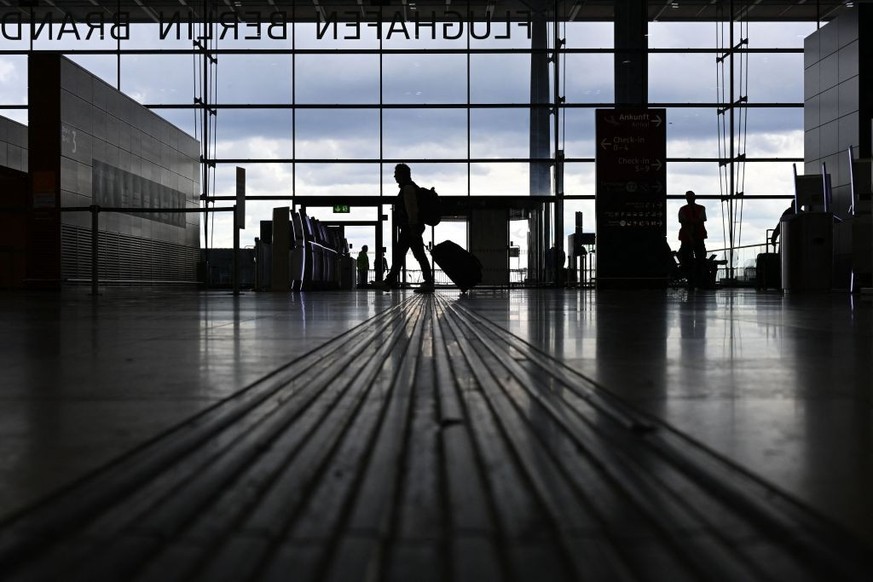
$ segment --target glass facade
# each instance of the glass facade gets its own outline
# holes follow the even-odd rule
[[[61,50],[84,67],[200,140],[206,169],[202,185],[210,205],[234,194],[234,167],[247,168],[247,222],[241,244],[251,246],[261,220],[269,220],[271,208],[305,196],[382,196],[387,206],[396,190],[392,175],[395,162],[408,162],[418,183],[436,186],[442,196],[529,195],[531,176],[531,112],[547,108],[550,158],[564,152],[562,241],[575,228],[575,212],[584,212],[583,230],[594,232],[595,109],[612,107],[614,99],[614,29],[611,22],[547,23],[548,104],[531,103],[532,25],[525,18],[494,16],[491,22],[447,21],[388,21],[379,26],[353,20],[287,24],[283,38],[251,23],[215,30],[212,39],[199,41],[200,24],[134,24],[127,39],[4,40],[0,46],[0,104],[6,117],[26,121],[26,55],[28,50]],[[774,226],[785,203],[777,198],[792,195],[792,164],[803,162],[803,38],[816,29],[816,23],[735,23],[732,38],[748,41],[728,59],[729,22],[648,22],[648,101],[667,110],[667,169],[668,221],[672,221],[685,190],[694,189],[708,208],[711,249],[763,243],[766,229]],[[233,236],[226,215],[207,220],[203,246],[228,247]],[[742,215],[726,216],[725,198],[742,191]],[[510,238],[523,248],[527,243],[524,221],[514,221]],[[353,207],[345,219],[374,220],[375,209]],[[667,223],[667,241],[676,249],[678,224]],[[558,14],[569,13],[572,3],[557,2]],[[742,239],[728,235],[738,228]],[[728,112],[731,97],[738,106]],[[743,160],[730,164],[730,154]]]

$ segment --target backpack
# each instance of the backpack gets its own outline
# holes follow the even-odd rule
[[[431,226],[435,226],[441,222],[441,211],[439,197],[436,191],[433,187],[429,188],[418,186],[418,210],[421,221],[426,225]]]

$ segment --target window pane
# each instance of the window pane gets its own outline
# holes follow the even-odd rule
[[[564,173],[564,194],[570,196],[594,196],[596,192],[595,165],[591,162],[569,162],[565,164]],[[593,231],[593,225],[594,215],[590,217],[592,223],[591,231]]]
[[[220,103],[288,103],[291,99],[291,87],[292,65],[291,56],[266,54],[258,55],[245,55],[227,54],[219,57],[215,78],[217,88],[211,99]]]
[[[385,112],[383,153],[384,157],[398,159],[414,159],[421,158],[438,159],[442,158],[453,159],[465,159],[467,152],[467,131],[466,110],[440,109],[398,109]],[[378,152],[373,152],[374,156],[378,157]]]
[[[246,169],[246,191],[247,197],[260,196],[283,196],[288,198],[281,200],[256,200],[249,198],[246,203],[246,229],[254,233],[258,232],[260,220],[272,220],[272,207],[289,206],[292,192],[291,164],[266,164],[248,163],[236,164],[218,164],[213,175],[214,187],[214,194],[220,196],[236,196],[236,167],[240,166]],[[224,207],[232,205],[231,201],[218,201],[215,206]],[[230,213],[219,213],[227,218],[231,218]]]
[[[793,179],[793,166],[791,162],[750,162],[745,164],[743,189],[747,197],[762,195],[772,196],[779,195],[794,196]]]
[[[576,48],[599,48],[611,49],[614,45],[614,24],[610,22],[571,22],[566,24],[564,31],[566,39],[566,47],[571,49]]]
[[[612,103],[614,94],[614,77],[613,56],[609,54],[567,54],[566,59],[566,66],[563,75],[564,92],[567,103]]]
[[[716,33],[721,34],[722,23],[664,22],[649,22],[648,27],[648,42],[650,48],[713,48],[718,47]],[[729,28],[725,27],[725,39],[729,34]]]
[[[111,55],[78,55],[70,54],[65,56],[70,60],[107,83],[113,88],[117,88],[117,60],[115,56]]]
[[[28,65],[26,56],[19,56],[7,55],[5,56],[0,56],[0,79],[2,79],[2,83],[0,83],[0,104],[7,105],[16,104],[27,105],[28,77]],[[9,117],[10,113],[7,109],[2,115]]]
[[[749,54],[746,74],[750,77],[745,91],[754,102],[787,102],[802,103],[804,99],[802,76],[804,68],[804,54]]]
[[[195,89],[194,74],[192,70],[192,57],[188,55],[131,55],[123,56],[121,62],[121,90],[141,103],[148,104],[191,104]],[[114,87],[115,63],[114,57],[109,57],[109,63],[113,69],[111,82]]]
[[[375,163],[297,163],[295,177],[296,181],[295,190],[296,194],[302,196],[376,196],[380,195],[379,189],[380,175],[379,165]]]
[[[530,194],[530,165],[526,163],[481,163],[471,165],[471,195],[476,196],[498,195],[503,196],[525,196]]]
[[[766,109],[749,109],[747,119],[748,135],[746,141],[746,154],[750,157],[796,157],[803,158],[804,152],[803,108],[768,108]]]
[[[717,162],[669,162],[667,168],[668,172],[667,187],[668,195],[674,195],[683,196],[687,190],[694,190],[698,196],[707,196],[712,195],[717,196],[722,194],[719,177],[719,167]]]
[[[466,103],[466,57],[462,55],[444,55],[422,54],[403,55],[389,54],[384,57],[383,63],[384,101],[390,104],[417,104]]]
[[[291,118],[291,112],[286,110],[242,109],[220,110],[214,118],[215,124],[210,133],[217,142],[218,157],[241,158],[245,157],[262,158],[290,158]]]
[[[377,104],[379,100],[379,60],[377,55],[346,54],[332,55],[319,54],[317,55],[298,55],[296,59],[296,80],[294,89],[297,103],[308,104]]]
[[[714,54],[683,54],[667,53],[667,54],[649,54],[649,101],[654,102],[674,102],[687,103],[716,101],[718,97],[718,73]],[[682,71],[682,75],[677,75],[675,71]]]
[[[755,46],[790,48],[803,48],[805,38],[816,31],[818,27],[817,22],[779,22],[777,26],[766,22],[750,22],[748,26],[748,36]]]
[[[562,144],[567,158],[580,158],[584,157],[591,158],[596,155],[595,130],[595,120],[596,110],[592,108],[569,108],[562,110],[563,119],[562,124]]]
[[[719,157],[719,120],[714,109],[704,108],[669,108],[667,112],[667,157],[680,158],[704,157],[715,158]]]
[[[471,102],[478,104],[490,103],[503,104],[507,103],[522,104],[530,102],[530,54],[478,54],[471,57]]]
[[[525,108],[475,109],[471,112],[471,158],[529,158],[530,145],[529,144],[530,110]]]
[[[360,159],[379,159],[379,115],[377,110],[319,109],[305,109],[296,111],[296,157],[301,158],[320,158],[337,159],[341,158]]]
[[[583,225],[582,229],[584,233],[592,233],[596,232],[596,225],[595,204],[595,200],[566,200],[564,203],[564,244],[567,245],[567,236],[575,232],[576,212],[582,212]]]
[[[246,171],[246,196],[287,196],[286,200],[254,200],[249,198],[246,203],[246,213],[245,234],[246,238],[252,238],[259,235],[260,220],[272,220],[272,207],[290,206],[291,188],[291,179],[290,164],[266,164],[245,163],[241,164],[217,164],[213,176],[213,191],[209,193],[221,196],[236,196],[236,165],[244,167]],[[232,214],[228,212],[216,212],[210,220],[209,227],[212,231],[212,220],[216,221],[214,239],[218,247],[226,243],[218,243],[219,237],[232,237]],[[221,207],[231,206],[233,203],[229,201],[218,201],[214,206]]]
[[[193,137],[200,139],[200,127],[201,125],[200,112],[195,110],[151,108],[153,112]]]

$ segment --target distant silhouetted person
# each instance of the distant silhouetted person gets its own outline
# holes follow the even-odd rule
[[[358,276],[358,287],[367,287],[367,282],[369,267],[369,259],[367,253],[368,249],[368,245],[363,245],[356,259],[356,263]]]
[[[378,287],[384,290],[397,287],[400,269],[403,264],[405,256],[410,249],[420,265],[423,277],[423,283],[414,291],[425,293],[434,292],[434,283],[432,269],[425,251],[423,236],[425,225],[419,218],[418,207],[418,187],[411,177],[411,171],[408,165],[401,163],[395,167],[394,177],[400,189],[394,206],[394,220],[399,229],[398,239],[394,247],[392,265],[385,280]]]
[[[679,257],[680,263],[688,280],[689,289],[696,287],[702,287],[705,281],[704,270],[706,266],[706,254],[705,241],[707,234],[704,223],[707,221],[705,207],[695,203],[696,194],[690,190],[685,193],[687,204],[681,207],[678,213],[678,219],[681,225],[678,237],[680,241]]]
[[[782,214],[773,231],[771,235],[771,242],[775,248],[775,246],[779,238],[781,231],[781,223],[786,217],[793,216],[796,212],[796,204],[793,200],[790,205]]]

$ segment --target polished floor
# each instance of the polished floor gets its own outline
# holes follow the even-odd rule
[[[148,452],[188,423],[277,378],[299,382],[297,392],[320,381],[316,369],[335,364],[354,381],[372,370],[371,386],[385,382],[377,368],[393,370],[391,383],[409,373],[408,385],[444,386],[439,356],[434,356],[434,376],[420,377],[393,360],[401,344],[381,346],[379,337],[417,336],[424,347],[435,334],[456,333],[458,340],[445,339],[445,360],[462,394],[466,383],[484,387],[517,382],[534,387],[525,398],[540,398],[532,361],[567,369],[544,383],[584,387],[586,398],[602,399],[643,426],[664,426],[735,470],[733,479],[747,476],[865,544],[873,545],[873,306],[870,297],[839,294],[783,294],[740,289],[696,293],[553,290],[475,291],[465,296],[440,290],[435,298],[371,291],[282,294],[106,289],[97,298],[78,290],[58,294],[2,295],[0,326],[2,382],[0,409],[0,517],[7,528],[91,479]],[[529,443],[489,452],[489,442],[512,441],[511,430],[523,431],[531,419],[482,428],[489,418],[509,419],[513,412],[495,395],[475,416],[476,399],[466,401],[457,417],[443,416],[442,428],[468,421],[485,465],[507,454],[522,468]],[[466,353],[505,341],[509,369],[529,378],[509,380],[494,371],[500,358],[485,351],[470,359]],[[414,405],[397,434],[411,434],[403,454],[416,451],[416,414]],[[374,344],[369,364],[340,358],[353,352],[356,339]],[[411,324],[411,314],[433,309],[433,324]],[[454,314],[443,332],[437,323],[448,313]],[[409,459],[391,474],[409,471]],[[366,491],[367,479],[362,476],[356,486]],[[466,357],[466,369],[451,363]],[[391,419],[391,408],[375,416]],[[305,422],[309,411],[293,421]]]

